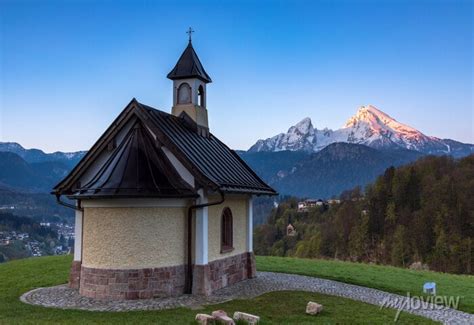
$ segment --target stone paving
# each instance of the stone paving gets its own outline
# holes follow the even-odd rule
[[[233,299],[246,298],[252,298],[268,292],[286,290],[315,292],[343,297],[375,305],[389,307],[401,310],[447,324],[474,324],[474,315],[441,306],[429,304],[423,308],[419,308],[419,302],[414,301],[410,302],[407,297],[389,293],[374,289],[323,279],[298,275],[267,272],[258,272],[257,278],[243,281],[231,286],[218,290],[208,297],[188,295],[176,297],[141,300],[97,300],[80,296],[77,290],[71,289],[64,285],[52,287],[35,289],[24,294],[20,298],[23,302],[31,304],[57,308],[96,311],[160,310],[180,307],[197,308],[203,305],[219,303]]]

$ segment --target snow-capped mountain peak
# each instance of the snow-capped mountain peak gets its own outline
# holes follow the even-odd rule
[[[378,109],[375,106],[369,105],[365,106],[361,106],[358,110],[355,115],[350,118],[343,127],[344,128],[352,127],[356,122],[363,121],[369,123],[376,123],[381,122],[385,124],[395,120],[391,117]]]
[[[343,128],[350,128],[357,127],[358,123],[363,123],[371,128],[376,131],[386,130],[391,131],[395,133],[402,133],[406,135],[421,134],[419,131],[409,126],[399,122],[387,114],[381,111],[374,106],[370,105],[360,107],[356,114],[347,121]]]
[[[289,128],[288,133],[292,132],[296,132],[300,134],[306,134],[312,131],[313,129],[313,127],[311,119],[308,117],[306,117],[295,125]]]
[[[369,105],[360,108],[355,115],[348,120],[340,131],[347,134],[347,142],[364,144],[375,147],[399,146],[407,149],[418,150],[428,142],[436,142],[436,146],[444,147],[437,138],[427,136],[415,129],[405,124],[399,122],[387,114],[378,109],[375,106]]]
[[[333,130],[325,128],[321,130],[314,128],[309,117],[305,118],[295,125],[289,128],[288,132],[263,140],[258,140],[256,144],[249,149],[249,151],[261,151],[302,150],[310,152],[317,152],[333,142],[344,142],[362,144],[372,147],[390,149],[401,148],[436,154],[445,153],[451,154],[453,149],[459,152],[474,152],[474,146],[457,142],[452,140],[443,140],[425,135],[418,130],[396,120],[373,105],[366,105],[359,108],[355,115],[348,119],[341,129]],[[456,149],[453,148],[452,143],[456,143]]]
[[[251,151],[281,151],[285,150],[298,151],[296,150],[312,151],[316,140],[317,140],[315,134],[316,130],[313,126],[310,118],[306,117],[295,125],[290,127],[286,133],[282,133],[266,140],[258,140],[256,144],[252,147]]]

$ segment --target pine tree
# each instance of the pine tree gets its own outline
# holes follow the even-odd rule
[[[394,233],[391,254],[392,264],[398,266],[405,266],[408,261],[409,251],[408,246],[406,242],[406,228],[402,225],[398,225]]]
[[[350,254],[353,259],[360,260],[365,256],[368,257],[368,242],[369,244],[368,232],[369,218],[367,214],[363,213],[359,219],[358,223],[352,230],[349,240],[349,246]]]
[[[438,233],[434,249],[433,256],[433,263],[439,271],[440,270],[446,273],[448,263],[449,253],[449,247],[445,231],[441,228],[436,232]]]

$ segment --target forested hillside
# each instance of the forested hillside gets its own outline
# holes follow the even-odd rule
[[[379,150],[364,145],[345,143],[332,143],[317,153],[308,154],[303,151],[257,152],[239,152],[240,156],[255,170],[258,175],[282,195],[290,195],[302,197],[306,196],[316,198],[329,198],[340,195],[342,191],[358,186],[363,186],[374,181],[388,166],[400,166],[416,160],[424,155],[416,151],[402,149],[386,150]]]
[[[61,219],[71,219],[74,215],[73,210],[69,209],[57,204],[55,197],[50,194],[52,187],[68,174],[74,163],[78,160],[82,153],[72,154],[72,159],[61,158],[61,153],[49,154],[45,154],[40,151],[35,149],[23,150],[18,153],[1,151],[5,147],[5,143],[0,143],[0,211],[7,210],[14,212],[18,215],[33,217],[39,220],[50,221]],[[14,150],[19,147],[11,145]],[[60,157],[56,160],[51,160],[58,156]],[[21,154],[27,158],[22,158]]]
[[[297,199],[290,199],[280,204],[278,208],[273,209],[267,223],[255,229],[255,250],[257,254],[267,255],[307,257],[323,257],[389,264],[398,266],[427,267],[434,270],[455,273],[473,273],[474,226],[474,155],[458,160],[448,157],[426,157],[404,167],[390,168],[372,184],[368,185],[364,192],[357,188],[341,195],[341,203],[304,212],[297,212]],[[297,232],[294,236],[287,236],[287,226],[291,223]]]

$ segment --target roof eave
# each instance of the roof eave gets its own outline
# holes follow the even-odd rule
[[[212,83],[212,79],[209,77],[209,78],[198,75],[197,74],[189,75],[173,76],[170,72],[167,76],[168,79],[173,80],[179,80],[195,78],[200,80],[206,83]]]
[[[166,199],[194,199],[199,197],[198,193],[194,194],[189,194],[173,195],[169,195],[153,194],[147,195],[117,194],[111,194],[107,195],[101,194],[78,194],[66,195],[67,198],[72,199],[78,199],[82,200],[87,199],[107,199],[128,198],[132,198],[136,199],[143,198]]]
[[[279,193],[273,190],[267,189],[242,189],[227,187],[220,187],[220,190],[225,193],[232,194],[245,194],[258,195],[275,196],[279,195]]]

